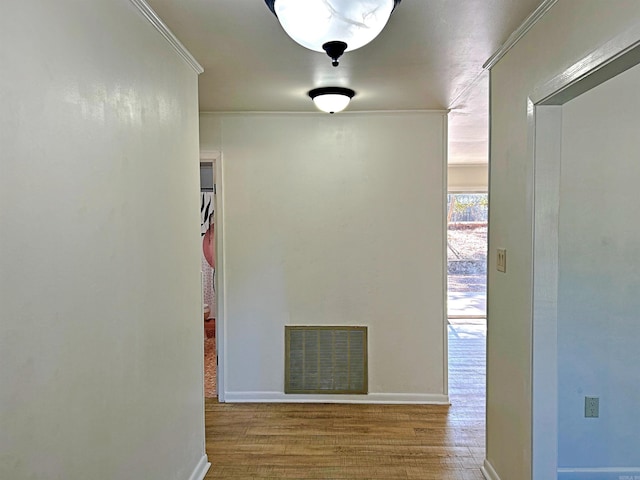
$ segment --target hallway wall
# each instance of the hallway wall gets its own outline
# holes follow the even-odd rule
[[[532,465],[531,398],[532,319],[533,185],[534,171],[529,148],[532,140],[529,136],[528,100],[533,91],[619,34],[636,25],[640,16],[640,3],[636,0],[583,0],[579,1],[559,0],[546,14],[491,70],[490,213],[488,275],[487,460],[502,480],[525,480],[531,478]],[[507,248],[507,274],[495,271],[497,248]]]
[[[148,479],[187,480],[204,460],[202,307],[200,285],[197,75],[130,1],[3,0],[0,10],[0,352],[0,478],[9,480]]]
[[[446,136],[445,112],[381,113],[306,114],[201,114],[201,149],[222,151],[222,175],[225,299],[225,400],[303,400],[445,402],[444,240]],[[311,325],[364,325],[369,327],[369,396],[284,395],[284,325]]]

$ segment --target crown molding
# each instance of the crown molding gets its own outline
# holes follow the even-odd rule
[[[483,69],[491,69],[510,49],[514,47],[517,43],[546,13],[556,4],[558,0],[544,0],[532,14],[509,36],[507,40],[483,65]]]
[[[169,43],[174,49],[192,68],[198,75],[204,72],[203,68],[186,48],[171,31],[168,27],[146,2],[145,0],[130,0],[131,2],[153,26]]]
[[[198,113],[202,116],[240,116],[244,115],[251,116],[305,116],[329,116],[329,114],[318,111],[202,111]],[[333,115],[333,117],[344,116],[350,116],[364,114],[376,114],[380,115],[391,114],[425,114],[446,115],[452,110],[448,109],[416,109],[414,110],[356,110],[342,111]]]

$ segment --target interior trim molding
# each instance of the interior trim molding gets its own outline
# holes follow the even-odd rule
[[[557,75],[535,89],[531,95],[531,100],[538,105],[561,105],[640,63],[640,25],[635,25],[594,50]]]
[[[206,116],[210,115],[215,116],[241,116],[245,115],[256,116],[275,116],[279,115],[294,116],[310,116],[325,117],[329,114],[317,111],[228,111],[202,111],[198,113],[202,116]],[[387,114],[391,115],[398,114],[413,114],[417,115],[424,114],[447,115],[452,110],[448,109],[418,109],[414,110],[355,110],[343,111],[335,115],[348,116],[364,114],[379,114],[383,115]]]
[[[491,69],[499,60],[503,58],[510,49],[514,47],[517,43],[557,2],[557,0],[544,0],[532,14],[510,35],[506,41],[483,65],[483,69]]]
[[[495,470],[489,460],[485,458],[483,465],[482,467],[481,465],[481,471],[483,475],[486,480],[500,480],[500,478]]]
[[[612,467],[608,468],[557,468],[557,480],[575,480],[578,478],[582,480],[619,480],[623,478],[627,478],[631,479],[640,476],[640,467]]]
[[[582,468],[558,468],[558,473],[633,473],[637,474],[640,473],[640,467],[616,467]]]
[[[449,341],[448,336],[449,332],[448,325],[448,283],[449,277],[447,272],[448,238],[448,211],[446,197],[448,189],[449,176],[448,161],[449,156],[448,151],[448,140],[449,136],[448,123],[448,117],[442,117],[442,170],[441,185],[445,200],[442,205],[441,210],[441,226],[443,234],[441,236],[442,260],[441,282],[442,280],[442,303],[443,307],[442,316],[442,341],[443,355],[442,360],[443,382],[443,393],[448,396],[449,392]]]
[[[447,194],[464,194],[475,193],[484,194],[488,193],[488,186],[467,186],[453,185],[448,187]],[[459,318],[486,318],[486,315],[449,315],[448,318],[454,319]]]
[[[192,68],[198,75],[204,72],[204,69],[186,48],[177,38],[168,27],[146,2],[145,0],[130,0],[131,2],[153,26],[169,43],[174,49]]]
[[[389,393],[372,393],[365,395],[345,395],[325,394],[321,395],[305,394],[285,394],[281,392],[266,391],[266,392],[253,391],[245,392],[231,392],[227,391],[224,396],[225,402],[230,403],[331,403],[358,404],[418,404],[449,405],[450,403],[448,395],[438,394]]]
[[[560,177],[562,158],[562,108],[547,106],[535,107],[529,98],[527,112],[528,146],[527,157],[533,166],[533,269],[532,285],[531,364],[531,461],[533,477],[537,479],[557,478],[558,442],[558,330],[557,326],[558,312],[558,272]]]
[[[462,168],[477,168],[488,169],[488,163],[483,163],[477,162],[475,163],[449,163],[448,162],[447,167],[451,169]]]
[[[211,465],[206,454],[201,457],[201,458],[189,478],[189,480],[203,480]]]
[[[200,153],[200,162],[211,162],[219,160],[221,154],[219,150],[201,150]]]
[[[225,234],[226,230],[225,185],[225,176],[224,157],[221,151],[217,151],[218,155],[214,163],[216,179],[216,207],[217,205],[215,234],[216,246],[216,279],[217,283],[216,296],[217,300],[216,325],[216,345],[218,358],[217,373],[217,396],[220,403],[225,403],[225,392],[227,373],[227,364],[226,345],[227,339],[226,330],[227,292],[226,269],[226,239]],[[201,158],[205,152],[201,152]]]

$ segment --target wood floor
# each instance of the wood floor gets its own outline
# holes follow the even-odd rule
[[[205,479],[378,479],[481,480],[480,467],[484,457],[485,328],[482,321],[474,325],[458,319],[449,329],[451,406],[409,406],[297,404],[221,404],[214,400],[206,400],[206,423],[207,453],[212,466]]]

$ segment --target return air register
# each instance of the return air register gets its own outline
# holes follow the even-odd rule
[[[368,390],[367,367],[367,327],[341,326],[285,326],[285,394],[366,394]]]

